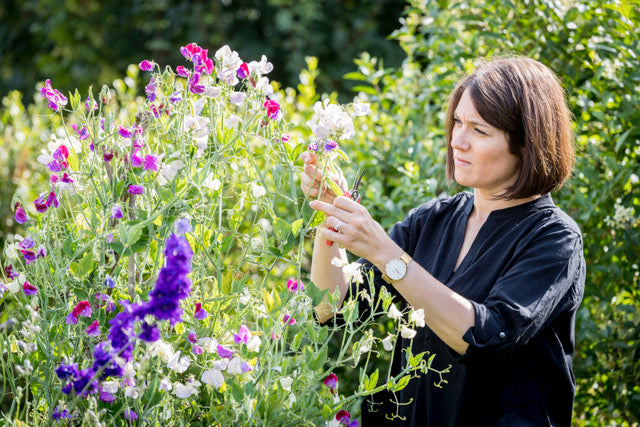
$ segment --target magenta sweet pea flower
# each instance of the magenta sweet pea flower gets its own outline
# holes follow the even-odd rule
[[[246,345],[251,337],[251,333],[247,326],[243,324],[243,325],[240,326],[238,334],[234,334],[234,342],[237,344],[243,343]]]
[[[323,384],[331,390],[332,392],[336,390],[338,386],[338,378],[336,374],[332,373],[331,373],[324,379]]]
[[[61,177],[61,182],[69,184],[73,183],[74,181],[67,172],[64,172],[63,175],[62,179]]]
[[[158,158],[155,156],[150,154],[145,156],[143,164],[143,169],[145,170],[149,170],[158,171],[159,167],[158,162]]]
[[[308,150],[312,151],[317,152],[319,148],[318,143],[314,141],[314,142],[311,143],[307,145]]]
[[[233,350],[227,348],[219,344],[217,348],[218,357],[230,359],[232,358],[234,354]]]
[[[85,317],[89,317],[92,315],[92,311],[91,306],[89,302],[84,300],[78,303],[68,315],[66,318],[66,324],[76,324],[79,316]]]
[[[296,324],[296,320],[291,316],[287,314],[285,314],[283,318],[283,324],[286,325],[292,325]]]
[[[177,66],[176,68],[176,72],[178,76],[185,78],[188,78],[190,75],[190,71],[183,66]]]
[[[139,63],[139,69],[142,71],[151,71],[153,68],[153,64],[152,62],[147,60],[144,60]]]
[[[243,62],[237,70],[237,77],[240,79],[246,79],[249,75],[249,71],[248,66],[246,62]]]
[[[52,190],[49,194],[46,201],[46,206],[49,207],[53,206],[54,208],[58,208],[59,206],[59,202],[56,195],[54,191]]]
[[[40,92],[42,97],[46,98],[49,102],[48,107],[57,112],[61,106],[67,105],[68,99],[64,96],[57,90],[52,88],[51,84],[50,79],[47,79],[44,86],[41,88]]]
[[[139,195],[143,194],[144,190],[144,187],[141,185],[131,185],[128,187],[128,191],[130,194]]]
[[[24,210],[19,204],[20,203],[16,203],[15,208],[15,213],[14,218],[17,223],[22,224],[26,223],[29,218]]]
[[[191,43],[187,45],[180,48],[180,51],[183,56],[190,61],[192,61],[194,55],[202,50],[196,43]]]
[[[98,109],[98,105],[94,100],[89,97],[88,96],[85,102],[85,105],[87,112],[94,111]]]
[[[296,280],[292,279],[289,279],[287,285],[288,290],[294,294],[296,294],[304,290],[304,285]]]
[[[94,337],[99,335],[100,334],[99,327],[99,322],[100,321],[96,320],[90,324],[85,330],[85,333],[89,336]]]
[[[201,303],[196,303],[195,306],[194,317],[199,320],[204,320],[208,315],[207,311],[203,309],[202,308]]]
[[[38,293],[38,289],[27,281],[25,281],[23,285],[23,290],[25,294],[25,295],[30,296],[36,295]]]
[[[114,205],[111,209],[111,218],[114,219],[118,219],[123,218],[123,214],[122,207],[119,205]]]
[[[113,159],[114,155],[113,151],[110,150],[104,153],[103,154],[103,159],[105,162],[109,162]]]
[[[48,207],[46,201],[43,196],[39,197],[33,201],[33,203],[35,207],[38,212],[43,213],[47,211]]]
[[[339,410],[335,418],[339,425],[347,427],[358,427],[359,425],[358,421],[356,420],[352,420],[351,421],[349,412],[345,410]]]
[[[132,130],[120,125],[118,128],[118,134],[123,138],[130,138],[134,135],[133,134]]]
[[[132,155],[130,160],[133,167],[138,168],[142,166],[143,161],[141,156],[140,155],[140,150],[136,149]]]
[[[264,106],[267,111],[267,115],[271,120],[275,120],[278,119],[280,112],[280,106],[278,102],[276,101],[267,99],[264,103]]]

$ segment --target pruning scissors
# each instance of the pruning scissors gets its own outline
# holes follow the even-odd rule
[[[350,191],[343,192],[343,196],[351,198],[355,202],[359,203],[361,199],[361,196],[358,190],[360,184],[363,176],[363,170],[359,168]],[[330,240],[326,240],[327,245],[332,246],[334,242]],[[334,231],[338,232],[340,231],[334,228],[330,228]]]

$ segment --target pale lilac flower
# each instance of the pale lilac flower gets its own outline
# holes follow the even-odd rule
[[[111,209],[111,218],[116,219],[118,219],[123,218],[123,214],[122,207],[119,205],[114,205]]]
[[[370,103],[364,103],[359,101],[355,101],[353,105],[355,115],[358,116],[364,116],[370,113],[371,109],[370,107]]]
[[[228,129],[235,128],[241,120],[242,119],[238,116],[234,114],[230,114],[229,116],[224,119],[224,127]]]
[[[318,101],[314,105],[314,116],[307,123],[316,137],[321,139],[334,138],[345,139],[353,136],[355,132],[352,119],[349,116],[341,107],[335,104],[330,104],[328,99],[323,102]]]
[[[240,106],[245,102],[246,97],[246,93],[242,92],[231,92],[229,96],[229,101],[234,104]]]
[[[201,379],[203,383],[211,385],[216,388],[218,388],[222,386],[224,382],[224,378],[220,370],[216,369],[210,369],[203,372]]]
[[[241,325],[237,334],[234,334],[234,341],[237,345],[238,344],[242,343],[247,344],[252,335],[250,331],[247,326],[243,324],[244,325]]]
[[[200,383],[196,381],[192,382],[192,383],[185,385],[179,382],[175,382],[173,385],[173,392],[178,398],[185,399],[190,397],[193,395],[198,393],[198,387]]]

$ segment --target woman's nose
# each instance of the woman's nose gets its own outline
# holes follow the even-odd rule
[[[452,148],[463,151],[468,149],[469,145],[467,139],[466,133],[463,129],[454,130],[452,137],[451,144]]]

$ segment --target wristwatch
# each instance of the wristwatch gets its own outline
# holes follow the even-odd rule
[[[413,260],[405,251],[401,256],[390,260],[386,263],[385,270],[383,273],[382,278],[389,284],[404,278],[407,272],[408,266]]]

